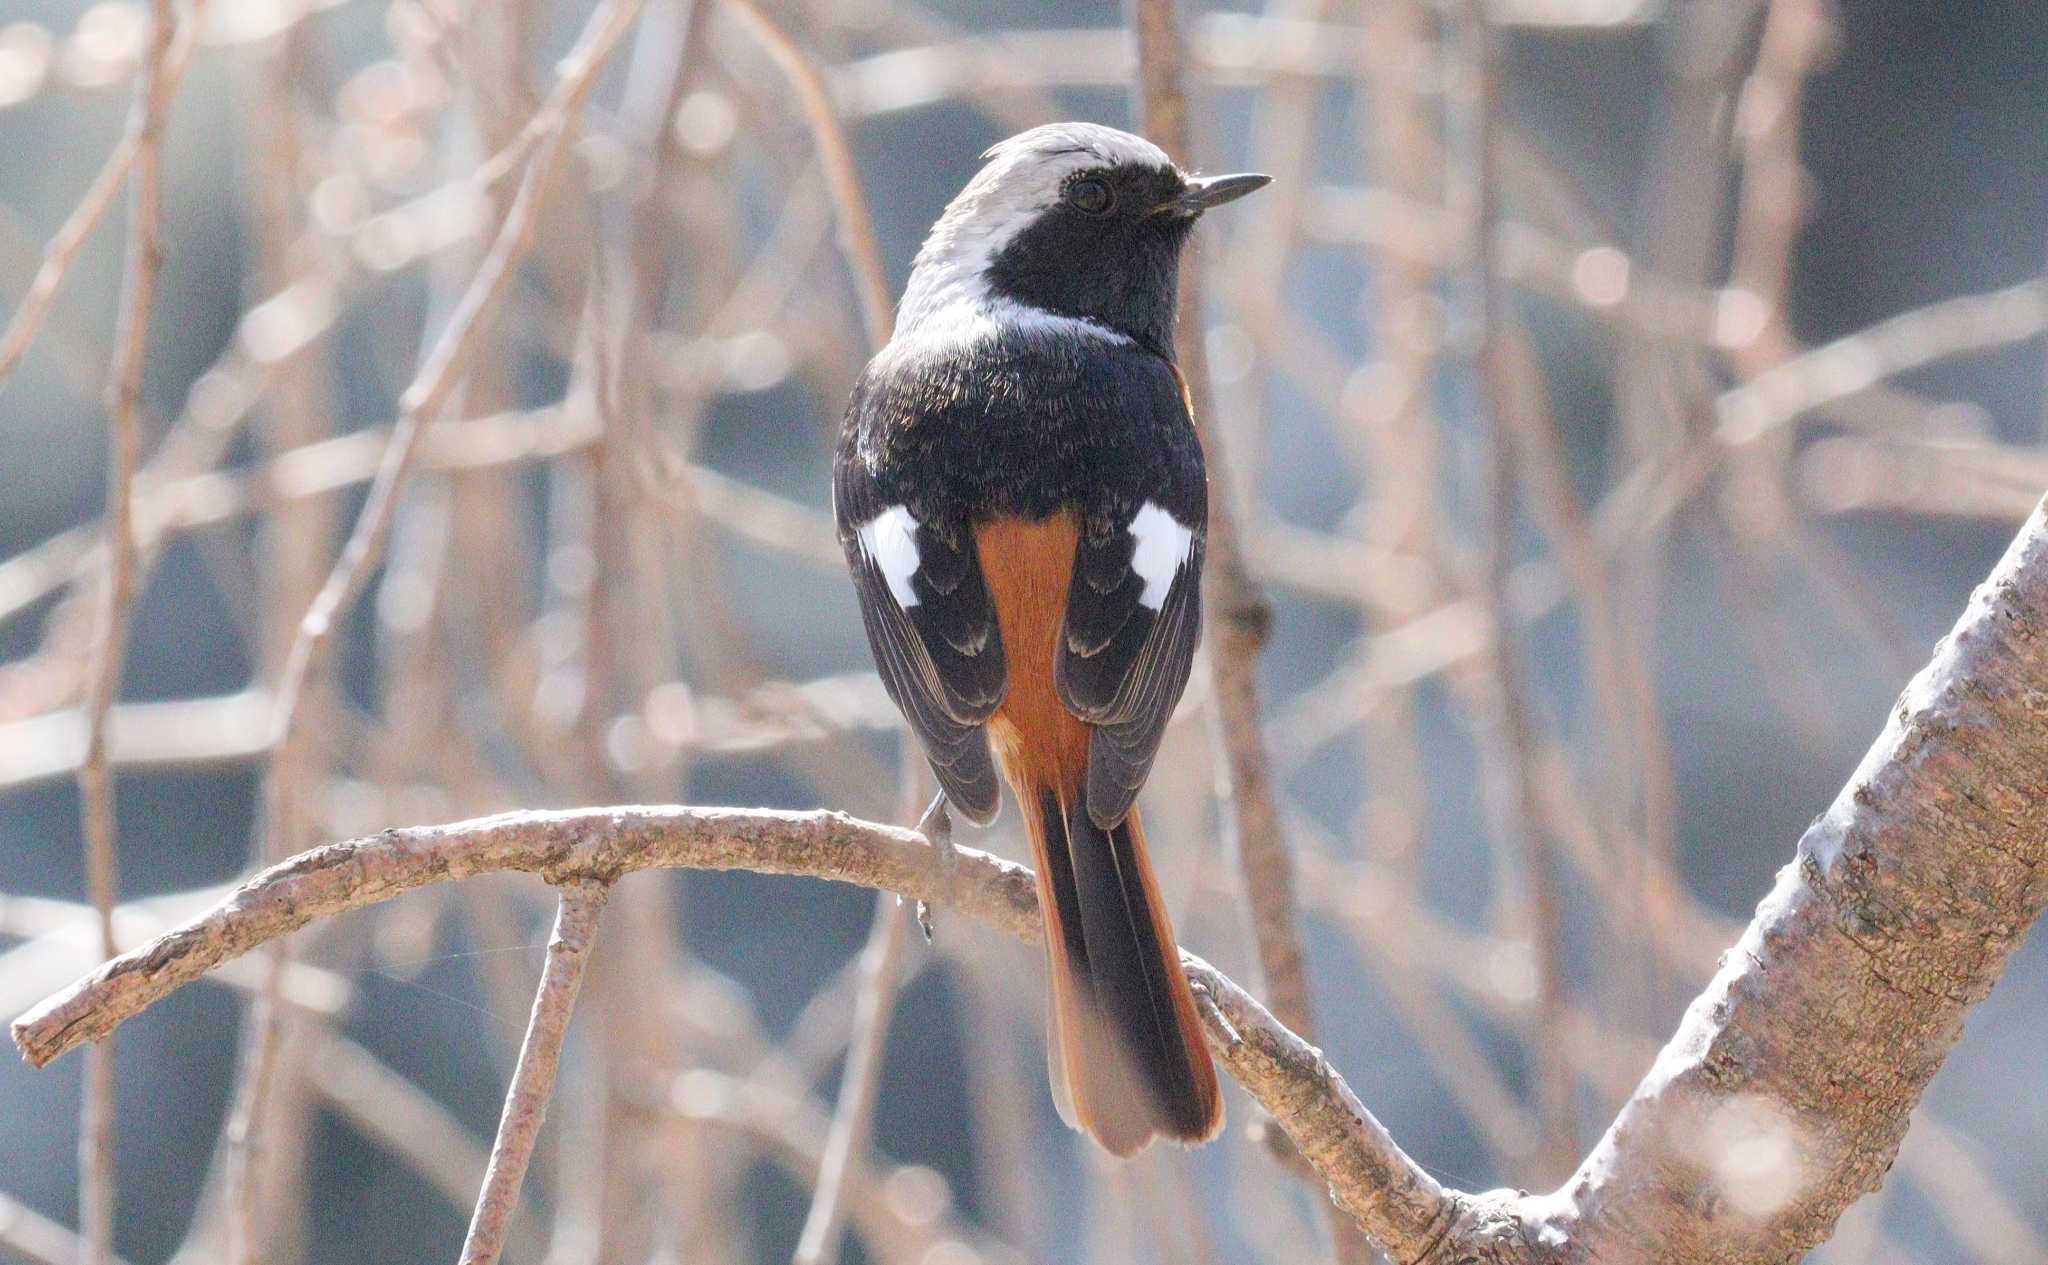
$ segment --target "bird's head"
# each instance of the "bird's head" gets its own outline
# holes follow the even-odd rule
[[[1156,145],[1134,135],[1092,123],[1059,123],[1031,129],[991,147],[984,166],[947,208],[920,251],[898,316],[897,335],[1012,321],[1051,327],[1062,321],[1080,321],[1170,355],[1180,253],[1197,218],[1206,210],[1261,188],[1270,177],[1247,174],[1204,177],[1185,174]]]

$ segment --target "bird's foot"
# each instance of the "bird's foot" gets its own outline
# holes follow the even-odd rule
[[[948,812],[946,794],[941,790],[922,815],[916,829],[932,843],[942,870],[942,888],[948,892],[952,889],[957,856],[952,837],[952,823]],[[927,944],[933,940],[933,916],[931,902],[921,899],[916,902],[915,918]]]

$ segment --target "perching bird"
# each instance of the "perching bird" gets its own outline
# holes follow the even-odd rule
[[[940,218],[917,256],[892,336],[855,385],[835,462],[835,515],[881,678],[919,738],[948,803],[982,825],[999,811],[998,765],[1017,797],[1034,850],[1051,979],[1050,1073],[1062,1116],[1116,1155],[1135,1154],[1157,1135],[1192,1144],[1213,1138],[1222,1124],[1221,1097],[1134,804],[1187,679],[1199,632],[1207,477],[1173,343],[1180,254],[1202,212],[1268,184],[1265,175],[1187,176],[1153,143],[1104,126],[1071,122],[1036,128],[1000,143]]]

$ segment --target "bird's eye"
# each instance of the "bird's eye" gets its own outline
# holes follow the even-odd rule
[[[1072,206],[1086,214],[1099,215],[1108,211],[1114,203],[1113,192],[1105,181],[1092,177],[1081,177],[1070,182],[1065,189],[1065,200]]]

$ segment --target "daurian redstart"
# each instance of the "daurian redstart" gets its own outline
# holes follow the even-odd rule
[[[999,811],[998,766],[1017,797],[1034,850],[1051,979],[1051,1078],[1062,1116],[1116,1155],[1135,1154],[1157,1135],[1192,1144],[1214,1137],[1222,1124],[1221,1096],[1134,805],[1187,679],[1199,634],[1207,491],[1204,463],[1173,346],[1180,255],[1200,214],[1269,183],[1265,175],[1188,176],[1151,142],[1104,126],[1071,122],[1035,128],[992,147],[983,168],[948,206],[918,253],[892,336],[855,386],[835,461],[835,515],[882,680],[920,739],[947,803],[979,824]]]

